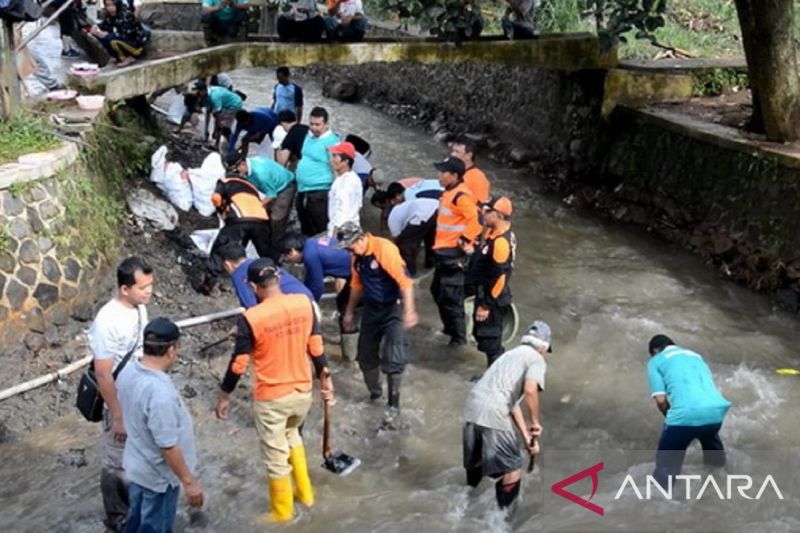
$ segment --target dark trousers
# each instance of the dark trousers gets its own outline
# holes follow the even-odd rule
[[[229,222],[220,230],[219,234],[212,247],[209,259],[209,268],[213,274],[218,275],[223,271],[222,260],[218,253],[218,249],[224,242],[229,241],[240,242],[245,249],[251,241],[260,257],[271,257],[270,236],[271,233],[269,221],[256,220],[258,221],[237,221]]]
[[[321,42],[325,31],[325,24],[323,18],[319,16],[300,21],[296,21],[284,16],[279,16],[277,22],[277,30],[280,41]]]
[[[296,207],[302,233],[307,236],[314,236],[326,231],[328,223],[328,190],[318,191],[298,192],[296,199]]]
[[[351,21],[349,25],[345,26],[339,23],[335,17],[325,17],[324,24],[328,39],[331,40],[346,42],[357,42],[363,40],[368,24],[366,18],[362,17]]]
[[[704,462],[709,465],[719,467],[724,466],[726,461],[724,447],[718,433],[721,427],[721,423],[701,426],[678,426],[664,425],[658,446],[654,478],[666,489],[669,477],[679,475],[681,471],[687,447],[697,438],[700,442],[703,450]]]
[[[280,248],[280,241],[284,236],[294,202],[296,191],[296,184],[292,182],[278,194],[276,198],[269,203],[269,210],[271,233],[271,242],[273,253],[277,253]]]
[[[395,242],[399,249],[401,256],[405,262],[408,270],[412,276],[416,275],[417,269],[417,259],[420,243],[424,241],[425,245],[425,264],[427,268],[433,265],[433,254],[432,247],[435,239],[436,225],[436,216],[434,215],[429,220],[422,224],[418,225],[407,225],[399,235],[395,238]]]
[[[363,307],[358,345],[358,361],[360,369],[365,373],[379,367],[384,374],[394,374],[403,372],[408,361],[405,332],[402,321],[402,309],[400,303],[380,304],[365,302]],[[380,345],[384,341],[382,352]]]
[[[213,43],[218,37],[227,38],[237,37],[239,34],[240,26],[246,23],[248,15],[246,10],[239,9],[235,9],[233,19],[229,20],[222,20],[217,13],[211,13],[200,16],[206,40]]]
[[[487,367],[491,365],[505,350],[502,344],[503,322],[503,318],[508,310],[506,306],[499,306],[488,304],[483,305],[489,308],[489,317],[484,321],[480,322],[475,319],[475,314],[473,314],[473,335],[477,342],[478,350],[486,354],[487,360]],[[477,303],[474,310],[478,309]]]
[[[444,328],[443,332],[451,337],[453,341],[466,342],[466,322],[463,304],[464,296],[464,274],[463,263],[465,256],[460,250],[452,249],[435,251],[435,268],[434,277],[430,289],[433,298],[437,305]]]

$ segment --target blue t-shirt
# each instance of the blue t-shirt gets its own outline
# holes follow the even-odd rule
[[[254,306],[258,303],[256,295],[250,286],[247,281],[247,269],[254,259],[247,259],[236,269],[231,273],[231,279],[238,299],[241,306],[247,309]],[[305,294],[313,303],[314,299],[311,291],[296,278],[292,275],[283,269],[279,267],[280,281],[280,287],[283,293],[288,294]]]
[[[277,113],[286,110],[291,111],[296,114],[299,107],[303,107],[303,92],[302,87],[292,82],[285,85],[279,83],[274,86],[273,95],[273,110]],[[302,117],[297,117],[299,121]]]
[[[666,426],[700,426],[721,423],[732,403],[725,399],[715,385],[711,371],[701,356],[689,350],[676,346],[670,346],[649,360],[647,368],[651,395],[666,394],[670,405],[665,421]]]
[[[336,239],[329,237],[307,238],[302,249],[305,271],[305,285],[312,292],[315,299],[319,301],[324,291],[324,276],[330,276],[337,278],[349,278],[351,274],[351,268],[352,262],[350,252],[336,247]]]
[[[300,160],[297,166],[295,175],[298,187],[298,192],[329,190],[333,180],[333,172],[330,162],[330,154],[327,148],[340,142],[339,137],[329,131],[317,139],[309,130],[303,143]]]
[[[264,157],[248,157],[247,161],[249,172],[246,179],[256,187],[260,192],[268,197],[273,199],[291,183],[294,178],[294,174],[274,161]]]
[[[246,126],[240,125],[237,120],[235,129],[229,143],[228,153],[233,153],[239,136],[242,131],[247,131],[242,143],[250,142],[251,137],[257,135],[266,135],[272,138],[272,133],[278,124],[278,118],[277,113],[270,109],[265,107],[260,107],[250,112],[251,121]]]
[[[224,109],[237,110],[237,111],[243,108],[243,102],[240,96],[234,92],[222,87],[214,86],[208,87],[208,94],[207,101],[212,111],[219,111]]]

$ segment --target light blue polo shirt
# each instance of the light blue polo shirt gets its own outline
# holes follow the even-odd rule
[[[208,96],[207,98],[213,111],[218,111],[225,109],[239,110],[243,108],[243,102],[240,96],[234,92],[222,87],[214,86],[208,87]]]
[[[647,368],[651,395],[666,394],[670,404],[665,421],[666,426],[700,426],[721,423],[732,403],[725,399],[715,385],[711,371],[701,356],[687,349],[676,346],[670,346],[649,360]]]
[[[329,190],[333,180],[333,172],[330,162],[330,154],[326,148],[340,142],[339,137],[329,131],[317,138],[309,131],[304,141],[301,153],[301,158],[297,166],[295,176],[298,187],[298,192]]]
[[[224,8],[219,11],[214,13],[220,20],[225,21],[231,21],[234,17],[236,8],[232,4],[242,4],[247,2],[247,0],[234,0],[230,6]],[[202,5],[206,7],[215,7],[220,4],[223,0],[203,0]]]
[[[264,157],[250,157],[246,159],[249,172],[246,179],[251,183],[262,193],[268,197],[273,199],[291,183],[294,178],[293,173],[274,161]]]

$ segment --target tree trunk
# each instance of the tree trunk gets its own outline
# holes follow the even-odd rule
[[[793,31],[793,0],[735,0],[753,95],[754,116],[751,122],[755,127],[762,124],[768,140],[780,142],[792,142],[800,139],[800,83]]]
[[[20,89],[16,64],[16,54],[14,50],[13,27],[11,22],[0,18],[0,120],[4,120],[9,118],[16,114],[20,108]]]

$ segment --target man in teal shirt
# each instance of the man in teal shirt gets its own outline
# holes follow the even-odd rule
[[[309,121],[309,130],[304,141],[299,162],[296,169],[297,195],[296,206],[302,232],[307,236],[314,236],[325,231],[328,224],[328,192],[331,187],[334,176],[330,161],[330,154],[326,149],[340,142],[339,137],[330,131],[327,111],[321,107],[314,107],[311,111]]]
[[[242,40],[246,37],[247,15],[250,5],[247,0],[202,0],[202,15],[201,20],[203,27],[204,37],[209,47],[239,36],[240,29],[244,30]]]
[[[285,233],[296,189],[294,174],[274,161],[264,157],[242,157],[238,151],[226,156],[228,167],[234,169],[257,188],[265,197],[264,203],[269,212],[271,231],[271,249],[277,251],[281,240]]]
[[[655,478],[664,488],[668,487],[670,478],[680,474],[686,450],[693,440],[698,439],[702,445],[705,464],[720,467],[725,465],[725,454],[723,444],[718,434],[725,416],[731,405],[715,386],[711,370],[700,355],[684,348],[676,346],[670,338],[664,335],[655,335],[649,343],[650,358],[647,367],[651,395],[665,418],[656,456]]]
[[[243,108],[243,101],[241,96],[231,90],[218,86],[212,86],[208,87],[204,82],[197,82],[195,85],[195,90],[199,99],[201,106],[206,108],[206,118],[204,130],[204,136],[207,140],[208,132],[209,116],[213,114],[214,122],[214,129],[212,136],[215,149],[218,149],[220,139],[223,129],[231,130],[235,119],[236,113]]]

